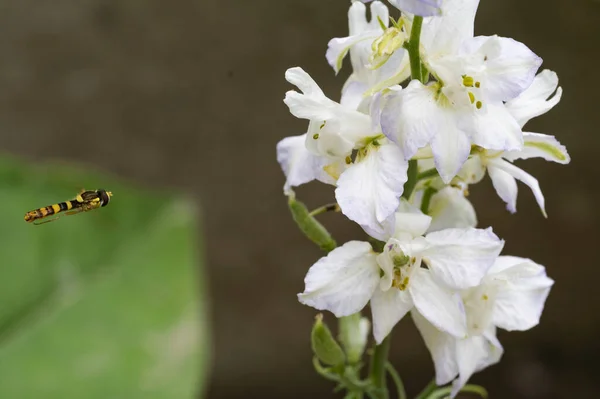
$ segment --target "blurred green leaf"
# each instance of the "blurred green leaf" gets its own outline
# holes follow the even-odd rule
[[[169,195],[137,189],[72,165],[32,167],[8,158],[0,158],[0,254],[2,261],[0,268],[0,398],[38,399],[195,398],[203,390],[208,340],[202,296],[203,282],[200,274],[196,214],[189,202]],[[73,198],[81,188],[111,190],[115,196],[107,207],[74,216],[65,216],[54,222],[36,226],[22,221],[26,211]]]

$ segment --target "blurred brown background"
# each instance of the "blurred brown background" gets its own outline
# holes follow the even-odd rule
[[[345,75],[335,78],[323,55],[329,38],[346,35],[348,1],[190,0],[171,1],[147,0],[5,0],[0,6],[0,149],[31,159],[78,161],[152,187],[174,187],[194,195],[203,208],[212,306],[214,354],[209,398],[288,398],[329,397],[333,386],[317,377],[310,365],[309,331],[315,311],[296,302],[296,293],[302,290],[305,271],[321,254],[294,228],[281,191],[284,179],[275,159],[275,143],[285,136],[303,133],[307,122],[293,119],[282,102],[285,91],[291,89],[282,76],[287,67],[300,65],[314,77],[328,95],[337,99]],[[555,134],[574,158],[568,167],[529,160],[524,169],[538,177],[547,199],[548,221],[541,216],[529,190],[521,185],[518,214],[511,217],[487,180],[471,190],[482,227],[493,225],[497,234],[507,240],[506,253],[532,258],[545,266],[556,281],[540,326],[526,333],[500,334],[506,353],[503,361],[472,379],[485,385],[495,398],[545,398],[598,397],[600,314],[598,247],[599,158],[598,109],[600,50],[600,3],[596,0],[559,1],[482,0],[475,33],[507,35],[524,42],[544,59],[543,67],[556,70],[565,91],[561,104],[550,113],[530,123],[526,130]],[[393,359],[411,393],[417,393],[433,376],[431,361],[410,320],[405,320],[394,332]],[[340,242],[360,235],[360,231],[336,214],[323,217]],[[331,201],[333,191],[316,183],[298,193],[311,207]]]

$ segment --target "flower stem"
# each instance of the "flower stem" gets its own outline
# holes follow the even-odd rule
[[[326,212],[339,212],[340,208],[338,204],[336,203],[330,203],[332,204],[327,204],[313,210],[308,214],[313,217]]]
[[[386,366],[391,340],[391,332],[381,343],[380,345],[376,345],[373,356],[371,360],[370,371],[370,377],[372,384],[376,389],[376,397],[379,399],[387,399],[389,398],[386,382]]]
[[[423,17],[415,15],[413,21],[408,47],[408,51],[410,60],[411,72],[411,79],[415,80],[419,80],[423,79],[421,71],[420,46],[420,37],[423,19]]]
[[[459,392],[472,393],[479,395],[482,398],[487,399],[488,395],[487,391],[483,387],[475,385],[466,385],[460,389]],[[435,391],[428,396],[427,395],[427,399],[441,399],[447,397],[452,391],[452,387],[447,387]]]
[[[386,368],[391,377],[394,382],[395,383],[398,396],[398,399],[407,399],[407,396],[405,390],[404,385],[399,375],[393,366],[390,362],[386,362]]]
[[[408,171],[407,173],[408,177],[407,181],[404,186],[404,190],[402,196],[408,200],[410,197],[418,181],[418,165],[416,160],[410,160],[408,163]]]
[[[435,381],[435,378],[417,395],[416,399],[425,399],[429,397],[431,393],[435,391],[437,389],[437,385]]]
[[[421,210],[424,214],[428,214],[430,202],[433,195],[438,191],[431,187],[427,187],[424,192],[421,205]]]
[[[438,173],[436,168],[430,168],[432,169],[425,170],[425,171],[418,174],[418,180],[422,180],[438,176]]]

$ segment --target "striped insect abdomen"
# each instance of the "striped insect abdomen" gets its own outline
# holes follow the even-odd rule
[[[67,201],[40,208],[27,212],[25,215],[24,220],[27,222],[32,222],[63,211],[69,210],[80,205],[78,202],[71,201]]]

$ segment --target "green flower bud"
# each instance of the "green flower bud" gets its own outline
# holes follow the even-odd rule
[[[349,363],[353,364],[358,363],[361,359],[367,344],[370,327],[370,323],[367,318],[361,317],[359,312],[349,316],[339,318],[339,326],[340,330],[339,339],[345,351]]]
[[[324,251],[329,252],[336,248],[337,244],[325,227],[312,216],[306,206],[301,202],[296,200],[293,195],[288,197],[288,205],[294,220],[304,235],[319,246]]]
[[[342,365],[345,361],[345,356],[343,350],[334,338],[330,330],[322,321],[323,317],[323,314],[318,314],[311,333],[311,342],[313,351],[320,361],[328,365],[333,366]]]

